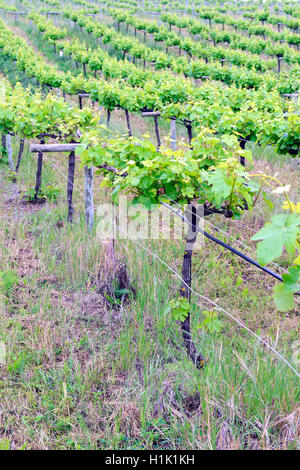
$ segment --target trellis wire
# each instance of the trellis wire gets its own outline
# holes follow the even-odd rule
[[[265,267],[262,266],[254,260],[240,252],[234,248],[211,235],[197,226],[196,225],[195,230],[201,233],[208,238],[218,244],[222,246],[228,250],[234,253],[246,261],[254,265],[260,269],[278,280],[283,281],[281,277],[281,276]],[[178,213],[177,211],[167,204],[163,202],[161,202],[162,205],[170,210],[183,220],[190,225],[191,225],[189,221],[184,217],[184,215]]]
[[[210,225],[220,232],[229,237],[236,242],[245,248],[254,253],[256,253],[256,251],[251,247],[245,244],[231,235],[227,232],[221,229],[217,226],[208,221],[205,217],[204,219],[205,223],[209,224]],[[285,272],[288,273],[288,270],[277,264],[278,263],[271,262],[272,265]],[[179,203],[169,198],[168,198],[170,201],[180,207],[181,207]],[[192,213],[192,212],[189,208],[184,209],[190,213]],[[203,217],[199,216],[196,212],[195,216],[200,219]],[[256,233],[256,230],[252,229],[255,233]]]

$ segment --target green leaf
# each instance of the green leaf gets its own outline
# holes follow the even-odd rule
[[[285,289],[289,292],[294,293],[300,291],[300,266],[298,265],[296,266],[291,266],[288,271],[290,272],[287,274],[283,274],[282,277],[284,281]]]
[[[271,218],[272,222],[267,224],[256,234],[252,238],[252,240],[263,240],[257,244],[257,253],[258,261],[263,265],[265,265],[271,261],[281,256],[284,246],[289,254],[293,254],[295,250],[295,247],[300,225],[300,216],[296,214],[278,214],[280,215],[275,215]]]
[[[237,144],[238,140],[236,136],[234,135],[225,134],[221,136],[221,141],[230,147],[232,147]]]
[[[278,284],[274,287],[273,291],[274,291],[273,297],[278,310],[285,312],[293,309],[294,305],[294,297],[292,293],[287,291],[285,285],[283,284]]]
[[[151,206],[154,205],[155,205],[155,200],[149,197],[143,196],[138,196],[133,199],[133,205],[139,204],[143,205],[149,210],[151,210]]]
[[[197,329],[202,329],[210,333],[220,333],[220,332],[223,328],[223,322],[217,317],[217,313],[213,311],[204,311],[202,312],[205,317],[205,318],[197,327]]]
[[[231,193],[232,185],[229,179],[226,175],[225,172],[220,169],[217,169],[209,176],[208,181],[212,186],[211,190],[214,195],[216,204],[219,207],[222,203],[222,201],[226,199],[230,194]]]
[[[190,305],[188,299],[184,297],[179,297],[176,299],[174,299],[170,301],[170,308],[171,314],[173,319],[178,321],[183,322],[186,318],[190,309]]]
[[[152,176],[148,175],[145,175],[140,181],[139,185],[142,189],[146,189],[150,187],[153,183],[154,180]]]
[[[166,197],[167,197],[171,199],[176,199],[177,197],[177,193],[176,189],[172,183],[168,183],[164,185],[165,193]]]

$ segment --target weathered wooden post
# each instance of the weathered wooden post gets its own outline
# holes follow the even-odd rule
[[[108,108],[107,110],[107,127],[109,127],[111,116],[111,112]]]
[[[191,122],[186,121],[185,124],[186,129],[187,129],[189,144],[189,145],[192,150],[192,141],[193,137],[192,126]]]
[[[20,142],[18,156],[16,168],[16,172],[18,172],[21,160],[22,155],[23,153],[25,140],[26,139],[22,138],[21,137]]]
[[[36,176],[35,194],[34,198],[36,203],[38,200],[38,195],[41,187],[42,177],[43,158],[43,154],[41,150],[40,152],[39,150],[38,155],[37,171]],[[42,144],[44,144],[44,140],[43,139],[39,142]]]
[[[283,57],[277,57],[277,66],[278,74],[280,74],[281,70],[281,62],[283,61]]]
[[[160,138],[158,122],[158,116],[156,115],[154,115],[155,130],[157,142],[157,147],[159,148],[161,146],[161,142]]]
[[[72,150],[69,155],[68,174],[67,192],[68,212],[68,222],[72,223],[73,219],[74,210],[73,203],[73,190],[74,186],[75,164],[75,151]]]
[[[6,146],[6,137],[4,133],[2,133],[1,137],[2,149],[5,153],[7,151]]]
[[[92,167],[90,168],[86,166],[85,169],[85,192],[84,190],[85,198],[85,212],[87,227],[89,231],[91,231],[93,227],[94,219],[94,213],[93,192],[93,169]]]
[[[130,121],[130,116],[128,111],[126,108],[125,113],[126,119],[128,131],[129,137],[133,136],[132,135],[132,131]]]
[[[155,131],[157,142],[157,147],[158,149],[161,145],[161,141],[160,138],[158,122],[158,117],[162,114],[158,111],[151,111],[147,112],[143,112],[142,114],[142,117],[153,117],[154,119],[155,127]]]
[[[188,223],[188,228],[185,239],[186,240],[184,254],[182,269],[182,277],[183,281],[180,289],[179,296],[187,299],[190,304],[191,300],[192,265],[192,257],[196,240],[197,240],[197,230],[201,216],[200,211],[200,207],[189,203],[184,213],[184,221]],[[181,323],[182,336],[188,355],[197,368],[202,368],[205,364],[205,360],[201,353],[198,352],[192,339],[191,330],[191,323],[190,312],[188,312],[185,319]]]
[[[9,167],[11,171],[15,171],[13,160],[12,149],[11,141],[11,137],[10,134],[7,134],[6,137],[6,144],[8,160]]]
[[[170,139],[170,145],[171,149],[175,151],[176,149],[176,120],[175,118],[171,118],[170,123],[170,130],[171,134]]]

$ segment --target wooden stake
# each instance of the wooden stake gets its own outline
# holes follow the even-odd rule
[[[38,158],[37,169],[36,178],[35,193],[35,197],[34,198],[36,203],[38,200],[38,195],[41,187],[42,177],[43,156],[43,154],[42,152],[38,152]],[[41,140],[41,144],[44,144],[44,140]]]
[[[3,132],[1,137],[2,143],[2,150],[3,148],[2,155],[4,154],[7,149],[6,148],[6,137],[4,133]]]
[[[192,150],[192,146],[191,142],[193,137],[192,131],[192,127],[191,124],[186,124],[186,126],[188,133],[189,145]]]
[[[12,149],[11,141],[11,137],[8,133],[6,136],[6,145],[8,158],[9,168],[12,170],[10,171],[15,171],[13,160]]]
[[[111,112],[108,108],[107,113],[107,126],[109,126],[111,116]]]
[[[171,149],[175,151],[176,149],[176,119],[171,119],[170,122],[170,126],[171,136],[170,145]]]
[[[92,230],[94,221],[94,213],[93,192],[93,168],[91,168],[85,167],[85,209],[86,221],[88,229],[90,232]]]
[[[73,204],[73,191],[74,183],[75,163],[75,152],[73,151],[72,150],[69,156],[68,177],[67,192],[68,212],[68,217],[67,221],[71,223],[73,220],[73,215],[74,211]]]
[[[128,111],[126,108],[125,112],[127,125],[129,137],[133,136],[132,135],[132,131],[130,121],[130,116]]]
[[[154,116],[155,130],[157,142],[157,147],[159,148],[161,145],[160,136],[159,132],[158,119],[157,115]]]
[[[25,140],[22,138],[21,137],[20,141],[18,157],[17,162],[16,168],[16,172],[18,172],[24,148],[24,144]]]
[[[244,150],[246,145],[246,139],[241,138],[240,140],[239,138],[240,144],[240,146],[242,150]],[[240,161],[241,165],[245,167],[245,162],[246,164],[245,157],[241,156],[240,156]]]
[[[191,222],[192,226],[189,227],[186,237],[186,245],[184,253],[182,272],[182,276],[183,282],[180,289],[180,297],[183,297],[191,301],[191,290],[190,290],[192,278],[192,257],[194,244],[197,238],[197,232],[196,228],[199,221],[199,217],[197,217],[197,208],[193,205],[189,205],[189,210],[185,210],[185,218]],[[200,352],[199,354],[191,337],[191,326],[190,311],[183,322],[181,322],[181,329],[184,343],[190,358],[198,369],[204,367],[204,359]],[[191,207],[192,211],[189,211]]]

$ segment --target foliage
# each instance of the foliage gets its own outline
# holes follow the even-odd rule
[[[171,311],[171,317],[175,320],[182,322],[185,320],[190,310],[190,305],[188,299],[184,297],[178,297],[175,299],[171,299],[169,303],[170,313]]]
[[[197,324],[197,328],[209,333],[213,333],[218,334],[222,331],[223,327],[223,323],[218,317],[217,313],[218,312],[205,310],[201,312],[205,317],[203,321],[198,325]]]
[[[284,186],[274,177],[269,177],[266,175],[261,175],[261,180],[270,185],[275,183],[277,186],[272,192],[276,194],[284,194],[286,200],[282,207],[287,211],[286,213],[273,215],[268,223],[257,233],[251,238],[256,241],[261,240],[257,245],[257,252],[258,260],[263,266],[279,258],[282,254],[285,248],[290,258],[288,272],[282,275],[283,283],[279,284],[274,287],[274,300],[279,311],[287,311],[293,309],[294,305],[294,298],[295,294],[300,292],[300,203],[294,204],[288,197],[289,186]]]

